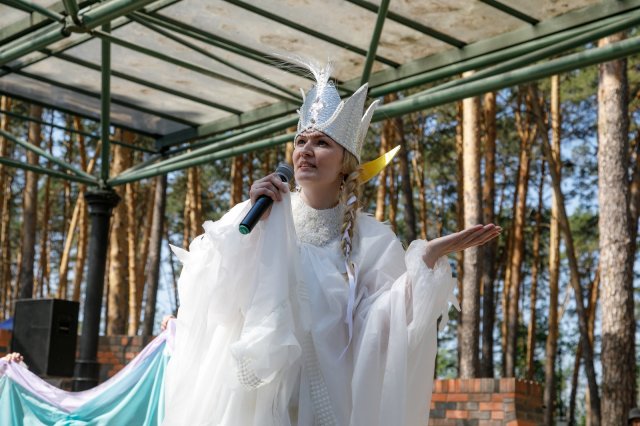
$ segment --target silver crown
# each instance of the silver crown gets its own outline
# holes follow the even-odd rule
[[[310,64],[304,63],[314,75],[316,83],[306,95],[302,89],[303,102],[302,107],[297,111],[300,117],[298,123],[296,137],[304,132],[316,130],[326,134],[352,154],[360,161],[360,156],[363,144],[370,122],[373,113],[379,102],[378,100],[374,101],[362,116],[367,93],[368,85],[364,84],[350,97],[344,101],[342,101],[336,88],[329,80],[330,74],[330,66],[320,69]]]

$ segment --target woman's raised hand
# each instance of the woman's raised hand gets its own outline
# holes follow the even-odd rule
[[[287,183],[283,182],[277,174],[273,173],[263,178],[255,181],[254,180],[249,192],[251,202],[252,206],[260,196],[265,195],[269,197],[274,201],[282,201],[282,193],[286,193],[289,192],[289,187]],[[261,218],[261,220],[266,219],[269,215],[271,208],[270,206],[269,208]]]
[[[502,228],[493,224],[483,225],[479,224],[462,231],[441,237],[428,241],[423,258],[426,264],[429,268],[433,268],[436,262],[440,257],[472,247],[481,245],[500,235]]]

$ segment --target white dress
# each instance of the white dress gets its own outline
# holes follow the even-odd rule
[[[226,426],[319,425],[356,426],[427,425],[437,345],[437,320],[442,315],[442,325],[446,322],[449,302],[456,303],[452,293],[455,283],[446,257],[439,259],[433,271],[421,259],[425,241],[414,241],[406,253],[389,227],[362,213],[358,214],[352,258],[358,271],[352,321],[353,333],[350,341],[347,314],[349,290],[339,237],[342,207],[318,211],[307,206],[293,193],[274,205],[268,219],[260,222],[249,236],[238,233],[238,224],[249,208],[248,202],[235,206],[220,221],[204,223],[205,232],[191,243],[188,251],[172,248],[184,265],[179,282],[180,305],[174,351],[166,372],[165,425],[222,425]]]

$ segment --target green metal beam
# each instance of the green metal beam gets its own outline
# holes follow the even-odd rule
[[[465,81],[477,80],[487,75],[508,71],[545,59],[604,37],[633,27],[640,24],[640,10],[630,12],[624,17],[616,17],[582,27],[577,28],[526,43],[462,62],[443,67],[439,69],[392,83],[376,87],[369,91],[370,96],[380,96],[431,82],[470,70],[474,70],[493,65],[491,68],[481,70],[466,78]],[[463,80],[457,79],[437,86],[430,90],[438,90],[456,85]]]
[[[457,86],[431,93],[427,91],[394,102],[377,109],[373,116],[373,120],[377,121],[398,116],[412,112],[429,108],[513,86],[563,73],[576,69],[640,53],[640,36],[598,48],[594,48],[516,70],[496,75],[488,76],[480,80],[473,81]]]
[[[120,71],[112,70],[112,76],[126,80],[147,87],[185,99],[217,109],[225,111],[234,114],[240,114],[242,111],[227,107],[227,106],[193,95],[162,85],[146,80],[134,76]],[[91,62],[63,53],[52,53],[51,55],[61,59],[93,70],[100,71],[100,66]]]
[[[156,12],[146,12],[142,11],[137,13],[143,16],[151,22],[164,28],[200,41],[210,45],[270,66],[274,65],[273,59],[269,59],[269,55],[265,53],[251,48],[231,40],[203,30],[185,23]],[[298,76],[306,79],[313,80],[304,69],[295,64],[279,59],[280,63],[284,65],[281,70]],[[343,82],[335,82],[339,85]]]
[[[52,128],[63,130],[63,131],[75,134],[79,134],[86,137],[94,138],[98,137],[94,134],[89,132],[69,128],[46,121],[32,117],[23,115],[10,111],[0,109],[0,114],[1,114],[18,119],[22,121],[34,122]]]
[[[167,159],[161,162],[160,165],[174,164],[190,164],[189,161],[196,159],[204,155],[244,143],[251,140],[283,130],[296,124],[298,120],[298,116],[289,116],[263,125],[255,129],[228,138],[212,145],[208,145]],[[158,167],[159,165],[155,165],[140,169],[133,173],[126,175],[142,175],[150,169]],[[113,179],[114,184],[118,184],[119,180]]]
[[[75,1],[77,0],[63,0],[63,2],[67,15],[71,17],[74,23],[78,24],[77,25],[81,24],[81,22],[78,15],[79,11],[79,7],[77,2]]]
[[[111,43],[107,40],[101,39],[101,65],[102,69],[101,74],[101,137],[102,141],[101,152],[101,169],[100,178],[101,185],[102,187],[109,178],[110,168],[110,116],[111,94],[110,82],[111,72]],[[103,32],[108,33],[111,31],[110,24],[105,24],[101,27]]]
[[[358,47],[305,26],[293,21],[287,19],[251,4],[240,0],[223,0],[229,3],[270,20],[274,21],[326,42],[363,56],[367,56],[367,51]],[[380,62],[392,67],[397,67],[401,65],[387,58],[376,55],[375,59]]]
[[[266,148],[288,142],[293,140],[294,134],[284,134],[241,146],[232,147],[184,161],[166,164],[163,162],[159,164],[125,176],[118,176],[108,182],[109,185],[116,186],[136,181],[150,177],[160,175],[198,165],[209,163],[215,160],[223,159],[231,157],[247,152]]]
[[[544,21],[534,26],[525,26],[517,30],[479,41],[468,45],[463,49],[451,49],[410,62],[394,69],[389,68],[373,73],[370,79],[370,87],[374,87],[438,69],[445,66],[468,60],[507,48],[534,41],[543,37],[573,29],[577,27],[592,24],[597,25],[597,21],[624,14],[640,8],[640,0],[617,0],[615,1],[605,1],[596,5],[567,13]],[[357,89],[360,79],[359,77],[343,84],[346,88],[353,90]]]
[[[150,109],[135,103],[119,99],[112,99],[112,103],[134,110],[166,119],[178,123],[189,126],[196,126],[197,123],[159,111]],[[29,73],[21,70],[14,73],[39,81],[93,98],[100,99],[101,95],[92,91],[75,86],[35,74]]]
[[[151,154],[154,154],[158,152],[155,150],[150,149],[138,146],[113,139],[110,139],[109,142],[113,145],[117,145],[130,149],[137,151],[144,152]]]
[[[213,134],[217,134],[247,126],[265,122],[272,119],[277,119],[285,115],[290,114],[299,108],[299,103],[285,103],[281,102],[275,104],[249,111],[238,116],[233,116],[224,118],[192,128],[182,130],[160,137],[157,142],[157,147],[159,148],[171,146],[191,140],[206,137]]]
[[[18,39],[4,46],[0,53],[0,66],[4,65],[20,57],[45,47],[50,44],[57,42],[70,35],[70,33],[63,23],[56,22],[48,25],[43,28],[27,40]],[[92,29],[121,15],[127,14],[148,4],[156,0],[112,0],[89,10],[80,17],[83,23],[84,29]]]
[[[61,22],[65,20],[64,16],[54,11],[42,6],[35,3],[23,0],[0,0],[0,3],[28,12],[33,12],[38,13],[43,16],[56,21]]]
[[[609,2],[568,14],[542,22],[534,27],[529,27],[483,41],[468,45],[463,49],[454,49],[403,65],[397,69],[389,69],[373,73],[370,79],[370,96],[381,96],[385,94],[426,83],[455,76],[465,70],[476,69],[501,63],[531,52],[535,49],[552,45],[598,27],[624,19],[625,14],[635,14],[640,7],[640,0],[621,0],[613,3]],[[272,119],[294,111],[299,105],[287,105],[280,103],[244,113],[240,116],[216,120],[199,126],[195,129],[187,129],[166,135],[159,139],[159,146],[170,146],[189,140],[220,133],[253,123]],[[342,84],[352,92],[358,88],[362,78],[358,77]],[[389,83],[397,80],[403,80],[397,83]],[[409,81],[409,77],[416,78]]]
[[[29,142],[16,137],[10,133],[0,129],[0,135],[6,138],[32,152],[47,159],[66,170],[70,171],[76,176],[95,181],[95,177],[81,170],[54,156],[48,152],[34,145]]]
[[[484,3],[511,16],[533,25],[539,24],[539,20],[530,16],[507,5],[500,1],[494,0],[478,0]]]
[[[19,94],[2,89],[0,89],[0,95],[4,95],[24,102],[42,106],[42,107],[58,111],[62,113],[78,117],[95,122],[99,122],[99,117],[92,116],[88,114],[75,111],[45,102],[39,99],[32,99]],[[156,134],[143,130],[136,129],[126,125],[118,124],[116,127],[146,136],[154,138],[158,138],[158,134]]]
[[[58,178],[74,182],[76,182],[94,186],[97,185],[97,180],[94,178],[90,180],[82,177],[76,176],[53,170],[18,161],[5,157],[0,157],[0,163],[10,167],[32,171],[36,173],[47,175]]]
[[[460,48],[464,47],[467,43],[463,41],[424,25],[416,21],[414,21],[392,11],[387,11],[387,19],[394,21],[422,33],[450,45]],[[378,5],[365,0],[345,0],[358,6],[376,13],[378,12],[379,7]]]
[[[460,100],[466,98],[532,81],[599,63],[617,59],[640,52],[640,36],[602,47],[572,54],[540,64],[533,65],[514,71],[492,76],[433,93],[422,92],[416,96],[396,101],[378,108],[373,116],[372,121],[378,121]],[[284,130],[296,122],[298,117],[291,117],[286,119],[276,120],[264,126],[265,132],[250,132],[232,137],[222,142],[165,160],[151,167],[146,167],[121,177],[114,178],[110,183],[116,185],[154,176],[204,163],[216,158],[215,153],[219,153],[225,149],[232,149],[243,143],[266,134]],[[291,139],[291,135],[282,135],[281,143]]]
[[[362,85],[368,81],[370,76],[383,28],[389,8],[389,4],[390,0],[382,0],[377,15],[377,17],[364,65],[360,84]]]
[[[7,39],[10,41],[17,40],[17,37],[22,37],[28,35],[33,37],[36,30],[41,28],[45,24],[40,20],[35,20],[31,23],[32,18],[28,18],[18,22],[6,29],[0,28],[0,40]],[[77,34],[74,40],[54,49],[44,50],[46,53],[41,53],[30,56],[28,60],[19,63],[19,65],[14,65],[13,69],[21,69],[34,64],[49,57],[49,52],[63,52],[86,42],[94,38],[89,34]],[[156,11],[181,1],[182,0],[157,0],[150,6],[146,6],[140,10]],[[111,21],[111,25],[114,30],[131,22],[127,17],[121,17]],[[84,8],[100,1],[98,0],[85,0],[80,3],[80,8]],[[57,10],[64,11],[64,5],[60,2],[56,2],[51,8]],[[7,71],[0,73],[0,77],[7,74]],[[16,26],[15,31],[12,27]],[[44,48],[38,50],[43,51]]]
[[[232,78],[216,72],[204,67],[190,63],[168,55],[138,45],[95,29],[92,33],[99,38],[108,40],[113,43],[134,51],[144,54],[198,73],[218,80],[224,81],[239,87],[263,94],[276,99],[298,103],[298,99],[276,93],[258,86]]]
[[[30,16],[20,19],[15,22],[8,25],[3,25],[0,29],[0,43],[4,44],[31,33],[50,23],[50,19],[39,14],[30,13]],[[58,13],[65,13],[65,8],[62,1],[55,1],[46,8],[49,10]],[[80,2],[79,7],[82,9],[100,1],[98,0],[85,0]]]
[[[196,45],[182,38],[160,28],[153,24],[148,22],[144,15],[135,13],[128,15],[128,17],[139,24],[144,26],[195,51],[211,59],[237,71],[271,87],[285,94],[287,98],[300,100],[300,94],[267,79],[263,76],[258,75],[250,71],[238,66],[227,60],[211,53],[205,49],[203,49]]]

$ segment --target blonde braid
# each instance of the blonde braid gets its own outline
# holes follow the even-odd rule
[[[341,248],[346,261],[350,256],[352,248],[354,231],[356,224],[357,211],[359,207],[360,187],[359,182],[359,178],[361,171],[358,161],[354,155],[345,150],[343,161],[343,173],[345,177],[343,187],[341,193],[341,201],[345,206],[343,221],[341,228],[341,233],[343,236],[341,242]],[[347,204],[353,195],[356,201],[349,205]],[[344,236],[346,230],[348,239]]]

